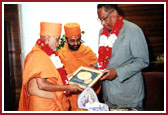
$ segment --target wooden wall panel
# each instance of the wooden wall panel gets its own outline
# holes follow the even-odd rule
[[[6,35],[4,39],[6,39],[7,43],[6,43],[8,50],[5,50],[8,55],[8,63],[4,63],[9,65],[9,69],[7,70],[6,71],[6,75],[9,75],[9,77],[5,76],[3,76],[9,78],[7,79],[6,79],[4,83],[7,84],[8,82],[9,81],[13,81],[8,84],[10,88],[6,88],[3,90],[9,90],[11,91],[6,91],[5,96],[10,95],[10,92],[14,92],[15,96],[14,95],[11,99],[10,96],[5,98],[6,101],[5,106],[5,110],[17,110],[19,98],[20,97],[21,83],[22,70],[21,65],[21,51],[20,36],[19,19],[18,13],[18,9],[16,4],[5,4],[4,7],[4,19],[5,23],[6,23],[4,28],[6,28],[5,35]],[[7,57],[4,57],[4,59],[7,59]],[[12,103],[7,103],[10,102]],[[13,99],[14,98],[16,99]]]
[[[126,19],[140,26],[144,33],[148,44],[149,49],[150,59],[151,61],[155,61],[157,56],[158,56],[164,53],[164,5],[162,4],[121,4],[119,5],[118,5],[123,12],[125,19]]]

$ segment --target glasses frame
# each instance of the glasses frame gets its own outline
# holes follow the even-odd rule
[[[106,21],[109,16],[114,10],[113,8],[107,15],[106,17],[99,19],[98,17],[98,19],[100,22],[105,21]]]

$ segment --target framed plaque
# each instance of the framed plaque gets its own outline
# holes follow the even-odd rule
[[[72,74],[75,76],[70,77],[69,80],[69,84],[78,84],[81,88],[85,88],[89,86],[90,87],[92,87],[99,79],[99,78],[103,75],[101,71],[94,69],[89,68],[81,66],[82,67],[80,67]]]

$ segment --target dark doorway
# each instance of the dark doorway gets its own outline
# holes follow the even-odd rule
[[[4,24],[4,111],[13,111],[17,109],[16,101],[15,86],[14,77],[12,73],[11,75],[12,70],[10,68],[9,64],[12,64],[12,62],[13,61],[9,60],[9,53],[8,46],[10,42],[8,42],[9,38],[10,38],[10,34],[8,34],[10,30],[10,23],[9,23],[5,21]]]

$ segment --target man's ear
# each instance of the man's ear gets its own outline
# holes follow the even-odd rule
[[[50,37],[49,36],[45,36],[45,44],[48,44],[49,42]]]
[[[113,13],[113,17],[118,17],[118,13],[117,10],[114,9]]]
[[[65,38],[65,42],[68,43],[67,39],[69,38]]]

